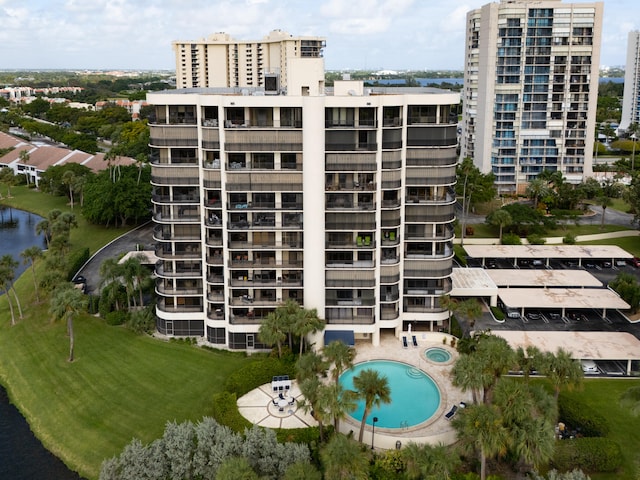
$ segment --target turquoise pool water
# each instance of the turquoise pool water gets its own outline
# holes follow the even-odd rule
[[[446,350],[442,348],[437,347],[433,347],[426,350],[425,354],[426,358],[434,362],[443,363],[447,362],[451,360],[451,354]]]
[[[414,426],[424,422],[433,416],[440,404],[440,393],[434,381],[426,374],[413,366],[399,362],[380,360],[361,363],[356,365],[341,375],[340,381],[346,389],[353,389],[353,377],[358,375],[364,369],[373,369],[387,377],[391,393],[391,403],[382,405],[378,408],[374,408],[367,418],[367,424],[372,425],[374,416],[378,418],[375,426],[386,428],[405,428]],[[364,409],[364,401],[360,401],[356,410],[350,414],[356,421],[361,422]]]

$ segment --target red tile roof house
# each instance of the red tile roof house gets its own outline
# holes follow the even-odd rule
[[[110,164],[104,159],[105,153],[89,154],[81,151],[52,146],[42,145],[37,146],[26,142],[16,137],[0,132],[0,148],[15,148],[0,158],[0,168],[5,167],[13,168],[15,174],[23,174],[27,173],[30,177],[30,182],[35,182],[36,187],[39,183],[41,174],[51,166],[58,166],[67,163],[77,163],[85,165],[94,172],[98,172],[107,169]],[[134,159],[127,157],[118,157],[112,161],[110,165],[131,165],[137,163]],[[23,149],[29,153],[29,160],[27,164],[20,159],[20,153]]]

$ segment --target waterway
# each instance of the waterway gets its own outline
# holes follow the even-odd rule
[[[46,450],[40,441],[33,435],[27,422],[15,406],[10,403],[5,389],[0,385],[0,479],[21,480],[43,479],[52,480],[78,480],[82,479],[76,473],[68,469],[62,461]],[[11,254],[20,264],[16,272],[17,279],[27,267],[23,263],[19,253],[29,247],[35,245],[44,247],[43,237],[35,234],[35,226],[42,218],[36,215],[7,207],[0,206],[0,255]]]
[[[32,213],[5,206],[0,206],[0,256],[10,253],[19,264],[15,271],[15,277],[17,280],[27,267],[20,256],[20,253],[31,246],[38,245],[44,249],[46,246],[43,235],[36,235],[35,230],[36,226],[43,218]]]

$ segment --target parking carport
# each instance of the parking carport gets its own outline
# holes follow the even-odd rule
[[[523,316],[526,309],[561,309],[563,317],[568,309],[602,310],[602,318],[606,318],[606,313],[608,309],[625,310],[631,307],[613,291],[602,288],[498,288],[498,296],[507,307],[514,308],[520,308]]]
[[[545,352],[554,352],[561,348],[571,353],[572,358],[579,360],[624,361],[627,365],[626,374],[631,375],[631,361],[640,360],[640,340],[630,333],[622,332],[587,332],[527,331],[493,331],[494,334],[503,338],[515,349],[522,347],[525,352],[527,347],[533,346]]]

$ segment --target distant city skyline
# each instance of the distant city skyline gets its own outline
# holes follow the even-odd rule
[[[320,2],[307,2],[292,0],[189,0],[182,2],[171,0],[142,1],[136,0],[0,0],[0,41],[3,48],[0,69],[112,69],[169,70],[175,68],[171,41],[198,39],[222,30],[237,39],[259,40],[276,28],[294,35],[326,36],[325,65],[327,70],[354,69],[383,70],[463,70],[465,25],[466,12],[490,2],[486,0],[451,0],[447,2],[412,0],[327,0]],[[627,32],[640,29],[640,4],[635,0],[605,0],[601,66],[623,66],[626,59]],[[561,3],[587,3],[578,1]]]

